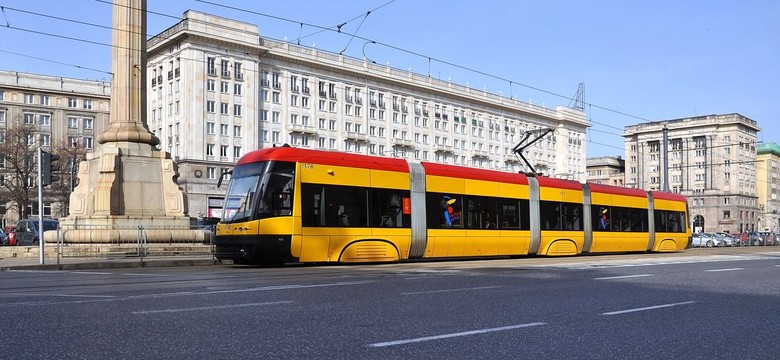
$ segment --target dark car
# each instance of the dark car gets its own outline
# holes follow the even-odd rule
[[[16,240],[16,245],[21,246],[29,246],[38,245],[40,240],[40,235],[38,230],[39,220],[35,219],[30,219],[28,220],[20,220],[15,228]],[[51,219],[45,219],[43,222],[44,233],[46,231],[57,230],[59,221]]]

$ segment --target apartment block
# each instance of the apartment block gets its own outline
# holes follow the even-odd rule
[[[110,84],[103,81],[92,81],[0,70],[0,142],[6,142],[6,134],[19,124],[32,125],[37,131],[28,141],[31,146],[40,147],[45,151],[68,146],[72,147],[79,146],[89,150],[97,146],[96,137],[104,130],[108,123],[110,96]],[[12,223],[20,219],[20,213],[10,210],[7,194],[3,196],[8,190],[5,186],[5,181],[11,181],[5,154],[0,154],[0,200],[0,217],[3,223]],[[44,215],[55,217],[65,216],[65,204],[54,204],[46,200],[46,192],[44,192]],[[36,204],[26,211],[30,214],[37,214],[37,191],[33,191]],[[60,167],[64,169],[68,164],[68,159],[61,159]]]
[[[178,181],[187,195],[190,215],[198,217],[219,216],[224,190],[217,188],[218,178],[244,154],[252,150],[285,144],[298,147],[404,158],[413,161],[428,161],[508,171],[528,171],[523,161],[511,151],[526,131],[549,128],[555,131],[527,149],[525,155],[536,169],[548,175],[585,179],[585,136],[588,125],[584,112],[562,106],[552,109],[404,70],[293,43],[261,37],[258,26],[188,9],[182,20],[148,41],[148,125],[161,140],[161,145],[178,163],[180,176]]]
[[[625,186],[625,160],[620,156],[603,156],[601,157],[588,158],[586,161],[587,177],[587,181],[590,182],[601,184],[617,186]]]
[[[663,190],[665,181],[669,190],[688,196],[693,231],[740,233],[744,231],[758,230],[761,211],[759,205],[756,154],[757,133],[761,130],[755,121],[739,114],[728,114],[700,116],[636,124],[625,127],[624,135],[626,154],[626,185],[647,190]],[[667,139],[666,145],[667,156],[664,158],[664,133]],[[664,166],[668,166],[668,176],[664,177]]]

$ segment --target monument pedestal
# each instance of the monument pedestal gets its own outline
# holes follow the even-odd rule
[[[65,242],[80,243],[86,242],[97,243],[103,242],[112,243],[137,241],[141,235],[149,242],[202,241],[205,236],[203,230],[191,230],[192,219],[185,214],[184,194],[175,181],[177,175],[174,162],[167,153],[154,149],[150,144],[131,142],[108,142],[99,147],[94,153],[88,154],[87,160],[80,163],[78,175],[79,183],[70,197],[70,212],[67,218],[60,219],[60,232]]]

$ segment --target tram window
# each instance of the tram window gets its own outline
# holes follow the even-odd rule
[[[647,219],[647,209],[630,209],[630,226],[632,232],[648,232]]]
[[[302,189],[302,226],[352,227],[368,227],[367,194],[367,189],[358,187],[336,186],[329,186],[313,184],[303,184]]]
[[[372,189],[371,216],[372,221],[371,226],[376,227],[410,227],[411,221],[411,214],[403,214],[403,199],[410,196],[408,191],[404,191],[387,189]]]
[[[544,201],[540,201],[540,207],[541,229],[544,230],[562,230],[561,217],[561,203],[557,202]]]
[[[464,203],[467,205],[463,212],[466,222],[465,227],[471,229],[497,229],[496,202],[495,198],[476,196],[471,196],[467,197],[464,197]]]
[[[499,216],[500,226],[501,229],[520,229],[520,216],[519,202],[516,200],[502,200],[499,206],[500,210]]]
[[[561,203],[561,215],[563,227],[563,230],[570,230],[579,231],[583,230],[582,219],[582,205],[573,203]]]
[[[654,219],[655,217],[655,231],[658,232],[668,232],[667,216],[666,211],[662,210],[657,210],[656,209]]]
[[[593,223],[592,226],[594,231],[611,231],[611,227],[610,223],[611,219],[611,212],[609,207],[596,205],[594,204],[592,207],[593,211],[592,218]]]
[[[433,229],[439,228],[443,229],[450,228],[461,228],[461,208],[462,198],[455,194],[437,193],[428,193],[426,196],[426,207],[428,212],[427,216],[427,224],[428,228]]]

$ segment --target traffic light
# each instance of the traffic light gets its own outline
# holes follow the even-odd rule
[[[45,152],[42,152],[41,175],[41,180],[42,186],[46,186],[50,185],[54,182],[59,181],[59,176],[55,175],[56,172],[60,170],[59,165],[54,163],[59,160],[60,157],[58,155]]]

